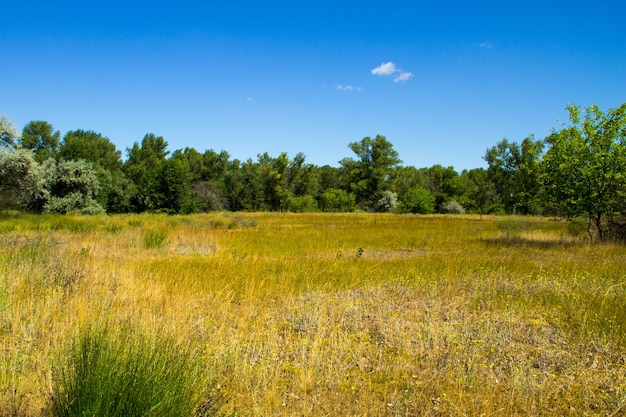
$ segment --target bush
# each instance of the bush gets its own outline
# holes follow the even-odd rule
[[[187,346],[164,337],[147,337],[128,325],[114,332],[105,327],[94,327],[82,331],[64,353],[65,357],[53,371],[52,390],[49,401],[50,413],[56,417],[89,416],[191,416],[203,400],[207,391],[207,377],[201,373],[200,362],[195,359],[202,356]]]
[[[408,190],[402,199],[402,211],[407,213],[422,214],[434,213],[435,203],[435,199],[431,193],[427,189],[417,186]]]
[[[464,208],[458,201],[454,200],[450,200],[443,203],[441,208],[441,212],[444,214],[462,214],[466,213]]]
[[[298,213],[314,212],[318,211],[317,202],[311,195],[305,195],[296,197],[292,196],[287,199],[287,211]]]
[[[378,208],[377,206],[378,211],[385,212],[393,211],[396,207],[398,202],[398,198],[396,193],[388,190],[383,193],[383,195],[378,202]]]
[[[356,198],[354,194],[344,191],[346,190],[329,188],[320,195],[320,206],[323,212],[350,212],[355,210],[356,206]]]

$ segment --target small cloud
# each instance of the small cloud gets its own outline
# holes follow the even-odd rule
[[[406,82],[415,75],[410,72],[406,72],[397,67],[393,62],[389,61],[389,62],[381,64],[381,65],[371,70],[372,74],[380,76],[394,76],[394,83],[402,82]]]
[[[354,87],[350,85],[342,85],[338,84],[334,87],[338,90],[341,91],[360,91],[363,89],[360,87]]]
[[[251,97],[246,97],[245,101],[248,102],[252,102],[255,100]]]
[[[478,45],[481,48],[488,49],[492,49],[493,45],[491,42],[483,42]]]
[[[396,67],[394,63],[390,61],[391,62],[384,63],[377,67],[371,70],[372,74],[381,76],[386,75],[391,75],[399,71]]]
[[[395,83],[407,81],[415,75],[410,72],[402,72],[394,78],[394,81]]]

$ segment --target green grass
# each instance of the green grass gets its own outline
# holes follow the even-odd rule
[[[34,216],[12,213],[0,215],[0,416],[71,415],[62,413],[112,414],[123,398],[126,409],[139,409],[159,396],[175,415],[193,415],[197,403],[204,415],[238,416],[381,415],[457,416],[622,415],[626,410],[626,302],[625,247],[614,243],[591,244],[586,236],[563,223],[535,217],[426,216],[379,214],[213,214],[186,216],[145,215],[117,216]]]
[[[104,322],[82,329],[67,348],[59,352],[59,364],[53,368],[51,377],[50,410],[52,415],[62,417],[85,416],[118,416],[122,417],[145,416],[191,416],[201,404],[208,390],[208,379],[200,363],[201,355],[187,344],[175,341],[161,335],[153,336],[142,335],[138,325],[128,324],[117,329],[111,329]]]

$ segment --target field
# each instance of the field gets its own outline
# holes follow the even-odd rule
[[[245,214],[223,213],[187,216],[142,215],[116,216],[34,216],[4,212],[0,217],[0,416],[77,415],[66,411],[79,402],[119,394],[120,385],[136,381],[137,397],[164,398],[180,410],[170,415],[271,416],[626,416],[626,247],[615,244],[591,244],[576,227],[549,219],[529,217],[425,216],[374,214]]]

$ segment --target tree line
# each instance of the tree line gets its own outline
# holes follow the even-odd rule
[[[458,171],[437,164],[427,168],[404,166],[392,144],[384,136],[368,137],[348,145],[354,155],[342,159],[337,167],[309,164],[302,152],[292,157],[285,153],[274,156],[264,153],[244,161],[232,159],[227,151],[199,150],[187,147],[170,152],[165,138],[149,133],[127,150],[125,160],[110,139],[97,132],[81,130],[68,131],[63,137],[46,121],[28,122],[19,135],[6,115],[0,117],[0,207],[17,208],[39,213],[117,213],[144,212],[187,213],[226,210],[237,211],[346,212],[358,210],[366,211],[416,213],[548,214],[588,220],[589,234],[601,238],[625,236],[626,200],[626,103],[605,113],[595,106],[588,107],[568,106],[570,120],[541,141],[529,136],[519,143],[505,139],[485,151],[484,159],[489,167]]]

